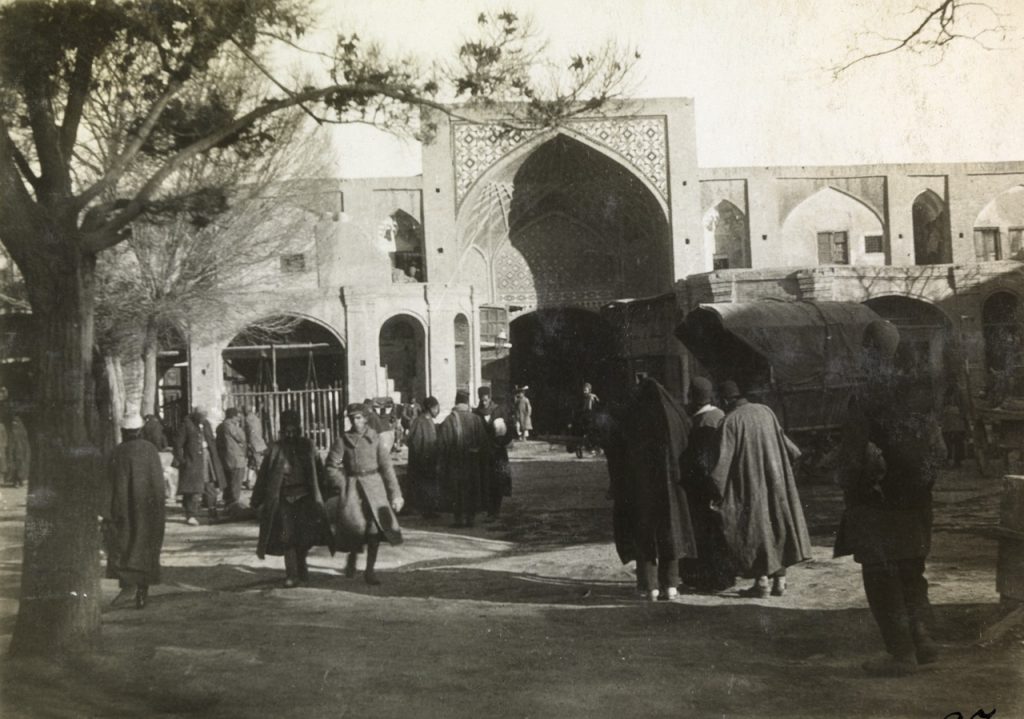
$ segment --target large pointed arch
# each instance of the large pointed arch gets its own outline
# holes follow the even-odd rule
[[[931,189],[926,189],[915,198],[912,207],[915,264],[921,265],[952,263],[952,247],[948,208],[944,199]]]

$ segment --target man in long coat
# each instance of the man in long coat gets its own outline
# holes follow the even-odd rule
[[[472,411],[469,405],[469,392],[458,390],[455,407],[438,428],[439,469],[447,492],[448,500],[453,510],[455,527],[472,527],[475,523],[475,516],[480,508],[482,483],[490,463],[490,441],[484,421]]]
[[[525,393],[528,387],[516,387],[514,406],[516,427],[517,436],[519,440],[528,440],[529,434],[533,429],[532,422],[532,405]]]
[[[653,601],[663,596],[670,600],[678,594],[679,574],[679,560],[696,555],[696,545],[691,524],[687,498],[681,483],[681,461],[687,446],[690,423],[685,411],[663,386],[653,379],[647,377],[639,385],[625,426],[626,450],[629,477],[626,489],[632,514],[632,527],[637,557],[638,584]]]
[[[774,596],[781,596],[785,590],[786,567],[811,558],[811,545],[790,459],[799,457],[799,450],[785,435],[775,415],[769,407],[751,402],[743,398],[735,382],[727,381],[722,384],[722,396],[730,410],[721,424],[719,458],[711,475],[721,501],[720,509],[725,537],[739,576],[756,579],[751,589],[741,591],[742,596],[765,597],[769,594],[768,576],[774,578],[769,592]]]
[[[938,653],[927,629],[932,615],[924,564],[930,549],[932,525],[932,489],[943,454],[941,429],[928,391],[916,392],[912,371],[899,372],[892,361],[899,341],[898,329],[880,319],[867,328],[862,349],[862,372],[866,381],[851,400],[840,455],[839,481],[844,491],[845,510],[835,544],[835,557],[851,554],[861,566],[864,591],[888,653],[863,665],[866,672],[878,676],[900,676],[914,672],[919,664],[936,662]]]
[[[160,557],[164,536],[165,506],[165,493],[162,464],[156,449],[139,435],[143,425],[141,417],[135,415],[125,418],[122,434],[124,441],[112,451],[108,466],[110,500],[104,512],[104,531],[108,553],[108,577],[119,579],[122,591],[113,602],[119,604],[134,595],[136,607],[140,609],[146,605],[149,586],[160,582]]]
[[[690,392],[691,404],[694,410],[691,416],[692,427],[683,463],[683,485],[687,493],[697,547],[697,557],[682,560],[680,570],[685,583],[699,590],[718,591],[731,587],[736,579],[722,531],[720,514],[713,509],[717,494],[712,477],[712,472],[717,462],[719,445],[718,431],[725,416],[723,411],[712,403],[712,383],[705,378],[697,377],[691,383]]]
[[[255,406],[247,405],[243,407],[243,424],[245,432],[248,466],[249,470],[254,474],[262,464],[263,456],[267,449],[267,444],[264,437],[261,417]],[[247,472],[247,478],[242,484],[248,488],[249,480]]]
[[[490,442],[489,454],[491,459],[485,471],[482,487],[482,498],[488,519],[493,521],[498,519],[503,499],[511,494],[511,472],[508,451],[508,446],[512,440],[512,420],[504,404],[492,400],[491,387],[483,386],[478,389],[479,404],[473,411],[484,421]]]
[[[224,471],[226,483],[224,501],[225,505],[239,502],[241,498],[241,491],[248,466],[248,462],[245,431],[240,420],[238,409],[231,407],[226,410],[224,421],[218,426],[216,434],[218,451]]]
[[[175,438],[173,466],[177,467],[179,472],[178,493],[182,498],[187,524],[197,526],[201,497],[208,509],[211,520],[215,520],[217,516],[216,510],[217,490],[224,487],[224,475],[220,459],[216,450],[215,438],[204,409],[198,406],[184,421]]]
[[[407,443],[409,449],[407,470],[410,484],[413,488],[417,506],[423,517],[428,519],[435,518],[439,510],[440,492],[437,468],[437,433],[436,418],[439,414],[440,408],[438,400],[433,397],[428,397],[423,401],[424,412],[414,418],[409,427]]]
[[[281,436],[269,449],[260,468],[251,499],[260,519],[257,555],[262,560],[267,554],[284,556],[286,570],[285,587],[291,588],[308,579],[307,553],[315,546],[327,546],[334,554],[334,542],[330,531],[325,504],[327,473],[318,453],[311,440],[303,436],[299,414],[293,410],[284,410],[280,416]]]

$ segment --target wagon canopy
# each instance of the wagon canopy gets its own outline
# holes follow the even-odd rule
[[[833,425],[842,411],[848,391],[857,381],[859,359],[858,354],[866,327],[880,316],[866,306],[856,303],[764,300],[759,302],[703,304],[688,313],[675,333],[717,382],[731,378],[788,417],[789,428],[822,428]]]

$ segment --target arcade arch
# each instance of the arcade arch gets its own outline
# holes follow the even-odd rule
[[[982,327],[985,349],[985,364],[994,393],[999,396],[1016,395],[1024,388],[1024,325],[1024,316],[1019,298],[1016,294],[1006,291],[996,291],[985,300],[982,310]]]
[[[544,308],[516,318],[510,324],[511,351],[510,360],[510,382],[516,386],[529,386],[529,396],[533,407],[532,422],[537,433],[565,433],[572,419],[584,382],[589,382],[599,398],[606,399],[615,394],[620,386],[625,386],[625,373],[618,355],[614,331],[606,321],[594,312],[576,308]]]
[[[932,303],[911,297],[891,295],[868,299],[863,303],[897,327],[900,337],[896,358],[897,367],[914,377],[920,391],[929,393],[935,407],[941,406],[943,394],[947,388],[955,384],[957,363],[954,358],[956,343],[952,324],[944,312]]]
[[[944,200],[936,193],[930,189],[924,191],[915,198],[912,207],[915,264],[920,265],[952,263],[952,249],[948,209]]]
[[[256,392],[340,388],[344,386],[346,378],[345,350],[340,337],[330,326],[315,319],[293,315],[277,315],[248,325],[232,339],[222,353],[225,371],[225,380],[233,391],[247,391]]]
[[[379,334],[379,343],[381,374],[381,381],[378,385],[380,393],[389,395],[393,392],[400,395],[399,402],[408,403],[426,396],[427,380],[427,366],[425,332],[422,322],[410,314],[399,314],[391,317],[382,324]]]
[[[879,217],[869,206],[853,197],[832,187],[825,187],[808,197],[791,211],[782,224],[780,250],[782,266],[798,266],[840,264],[885,265],[884,228]]]

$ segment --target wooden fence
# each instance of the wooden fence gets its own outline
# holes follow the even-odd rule
[[[223,397],[223,408],[248,406],[257,408],[263,424],[264,435],[268,443],[277,438],[280,430],[280,413],[284,410],[294,410],[299,413],[304,434],[310,438],[321,453],[327,452],[335,436],[344,428],[345,410],[345,392],[343,388],[332,389],[272,391],[232,391]]]

